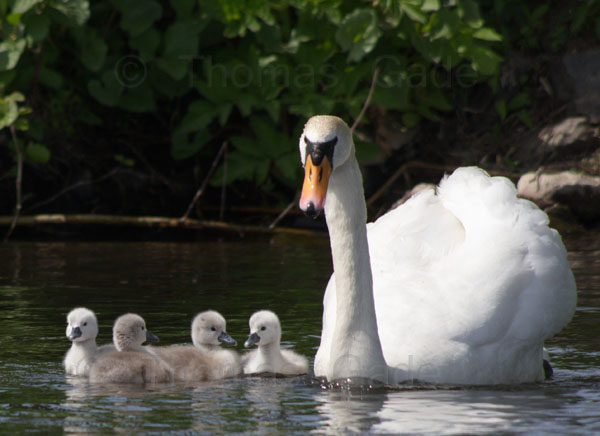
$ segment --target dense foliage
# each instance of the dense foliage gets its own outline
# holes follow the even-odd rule
[[[156,136],[155,144],[167,151],[172,168],[191,158],[201,177],[224,140],[230,141],[226,172],[223,163],[213,177],[213,185],[250,182],[267,194],[296,188],[299,176],[296,143],[303,121],[317,113],[335,113],[350,121],[356,118],[366,98],[375,69],[380,71],[371,104],[396,112],[406,128],[417,125],[422,119],[437,120],[444,112],[453,110],[456,96],[468,101],[470,87],[481,82],[495,88],[502,55],[514,43],[530,46],[535,40],[535,24],[544,17],[551,2],[547,1],[534,8],[504,0],[483,2],[494,28],[486,25],[476,0],[271,0],[97,0],[0,0],[0,128],[12,127],[19,149],[8,133],[3,141],[13,157],[20,151],[29,166],[40,172],[54,159],[56,136],[85,148],[92,135],[102,135],[102,130],[136,131]],[[113,164],[133,168],[149,156],[124,149],[111,149]],[[510,110],[523,110],[527,102],[523,95],[517,102],[495,102],[500,119]],[[588,14],[598,9],[599,1],[589,2],[570,25],[584,27]],[[380,152],[372,143],[360,142],[358,146],[361,157]],[[508,34],[518,16],[522,23],[521,35]],[[526,110],[520,116],[527,122]]]

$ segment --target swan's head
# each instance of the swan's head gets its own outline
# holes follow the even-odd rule
[[[281,331],[280,322],[276,314],[270,311],[265,310],[254,313],[249,319],[250,335],[244,344],[245,348],[255,344],[259,346],[264,346],[273,343],[279,344],[281,337]]]
[[[135,349],[139,347],[146,341],[153,341],[158,342],[158,338],[149,331],[147,330],[145,322],[143,318],[136,314],[127,313],[117,318],[113,327],[113,340],[116,348],[120,351],[125,351],[129,349]]]
[[[209,346],[219,346],[221,342],[231,345],[236,345],[237,343],[226,331],[226,321],[222,315],[215,311],[207,311],[197,314],[193,321],[191,329],[192,341],[196,347]]]
[[[91,339],[95,339],[98,333],[98,326],[96,317],[93,311],[86,308],[74,308],[67,316],[67,322],[66,335],[69,340],[76,342],[82,342]]]
[[[301,160],[305,170],[305,175],[300,202],[300,208],[309,216],[315,218],[324,207],[329,178],[336,169],[345,163],[354,152],[351,130],[343,120],[334,116],[320,115],[311,117],[307,122],[301,135],[299,144]]]

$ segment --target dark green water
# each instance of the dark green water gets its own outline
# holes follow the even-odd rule
[[[0,246],[0,433],[5,434],[230,434],[380,433],[389,434],[592,434],[600,429],[600,234],[585,234],[565,238],[579,287],[578,311],[572,323],[548,344],[555,369],[555,379],[544,383],[513,387],[465,389],[431,389],[413,388],[372,392],[325,391],[310,376],[281,379],[245,378],[190,385],[177,384],[149,387],[88,385],[85,381],[63,375],[62,358],[70,345],[65,336],[65,316],[72,307],[85,306],[95,310],[100,322],[99,344],[110,342],[112,321],[123,312],[139,312],[163,345],[189,342],[189,325],[194,314],[210,308],[220,311],[228,320],[228,331],[241,345],[248,333],[247,318],[257,309],[270,309],[279,314],[283,329],[283,344],[313,359],[319,340],[323,291],[331,270],[328,239],[278,238],[266,241],[165,243],[7,243]]]

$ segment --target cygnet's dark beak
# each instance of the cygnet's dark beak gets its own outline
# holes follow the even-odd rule
[[[252,333],[252,335],[251,333],[246,341],[245,340],[244,347],[248,347],[252,345],[257,344],[260,340],[260,336],[256,333]]]
[[[146,341],[159,342],[159,338],[153,334],[148,330],[146,330]]]
[[[224,331],[222,331],[218,337],[219,338],[217,338],[219,342],[234,346],[238,344],[237,343],[229,334]]]
[[[72,341],[73,340],[81,336],[82,336],[82,332],[80,328],[81,327],[76,327],[72,329],[70,334],[68,337],[68,339]]]

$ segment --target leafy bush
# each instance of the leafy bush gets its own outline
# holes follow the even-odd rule
[[[296,142],[305,119],[317,113],[335,113],[348,120],[356,118],[365,100],[375,69],[381,70],[371,103],[399,113],[406,127],[416,126],[422,119],[437,120],[441,113],[454,109],[450,93],[468,93],[468,88],[497,74],[500,58],[492,47],[502,38],[491,28],[485,26],[476,0],[384,0],[366,1],[263,0],[97,0],[0,0],[2,42],[0,46],[0,96],[19,91],[30,99],[34,89],[37,101],[27,101],[33,109],[31,128],[28,132],[40,155],[51,153],[42,143],[50,129],[71,136],[83,126],[102,126],[101,108],[111,108],[113,115],[126,121],[136,114],[154,114],[167,121],[171,155],[174,161],[213,154],[223,138],[231,138],[226,178],[222,167],[213,178],[214,184],[250,181],[268,192],[280,186],[297,187],[297,163]],[[136,164],[131,158],[117,153],[113,159],[129,166]],[[363,156],[379,152],[373,144],[362,143]],[[55,115],[49,119],[42,116],[49,106]]]

